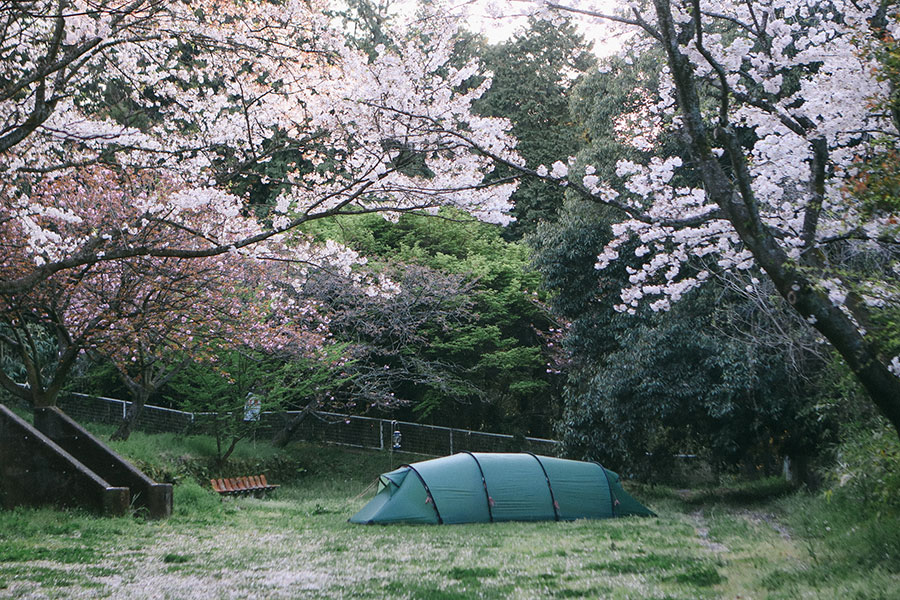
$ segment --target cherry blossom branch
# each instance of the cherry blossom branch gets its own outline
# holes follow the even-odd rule
[[[60,10],[54,19],[57,24],[46,55],[39,62],[42,66],[26,77],[21,79],[11,86],[5,88],[0,97],[0,101],[5,101],[14,97],[22,90],[28,86],[56,72],[64,69],[89,54],[95,54],[109,48],[130,41],[125,39],[119,40],[114,40],[104,43],[104,38],[95,37],[67,50],[61,59],[57,60],[57,54],[61,48],[66,18],[72,16],[60,12],[67,2],[60,0],[58,5]],[[124,18],[130,15],[146,2],[144,0],[136,0],[126,9],[117,13],[117,17],[110,23],[110,28],[114,35],[119,33],[118,26]],[[160,0],[150,4],[162,5],[164,0]],[[0,151],[6,150],[0,145]],[[125,28],[132,26],[130,22]]]
[[[750,25],[733,16],[708,10],[702,10],[701,13],[704,16],[716,19],[728,21],[743,29],[754,36],[758,36],[758,31],[756,30]]]
[[[727,76],[723,67],[711,54],[705,47],[703,41],[703,27],[701,20],[700,0],[692,0],[692,18],[694,25],[696,47],[701,54],[716,72],[720,82],[721,88],[720,98],[719,121],[720,127],[727,127],[729,112],[729,97],[730,87],[727,81]]]
[[[891,235],[883,233],[875,236],[869,235],[861,226],[850,231],[840,234],[817,239],[815,246],[807,247],[804,251],[805,253],[813,250],[817,247],[836,244],[853,240],[865,242],[875,242],[887,246],[895,246],[900,247],[900,239],[895,235]]]
[[[825,192],[826,168],[828,160],[828,148],[826,139],[820,136],[811,141],[813,156],[810,162],[810,188],[811,196],[805,211],[803,227],[801,238],[805,247],[811,247],[815,242],[819,219],[825,198]]]
[[[564,185],[576,191],[585,198],[616,209],[633,219],[644,223],[677,229],[696,226],[723,217],[721,212],[717,207],[701,214],[679,219],[660,219],[614,198],[594,193],[582,184],[571,179],[564,179],[548,174],[541,174],[536,170],[523,166],[480,146],[473,140],[461,133],[447,131],[446,133],[454,135],[467,142],[473,149],[496,162],[524,175],[529,177],[558,185]]]
[[[559,4],[554,2],[546,2],[545,5],[551,9],[598,18],[619,23],[637,26],[644,30],[656,40],[661,41],[660,33],[642,18],[636,7],[632,7],[632,11],[634,15],[633,19],[614,14],[604,13],[597,11]]]
[[[788,114],[781,110],[775,105],[769,102],[747,92],[744,92],[733,87],[728,87],[727,91],[731,93],[737,100],[744,102],[754,107],[764,110],[777,118],[779,122],[796,134],[800,136],[806,136],[809,130],[814,128],[814,124],[803,117],[795,117]],[[753,79],[747,75],[748,79]],[[728,93],[723,90],[722,93]]]
[[[310,221],[345,214],[358,214],[389,211],[403,212],[404,207],[374,207],[370,209],[363,208],[346,211],[346,207],[363,196],[370,187],[388,175],[389,171],[371,179],[353,182],[342,190],[330,194],[318,201],[303,214],[289,221],[284,227],[269,229],[230,243],[223,243],[204,235],[198,230],[177,222],[154,216],[150,219],[189,233],[212,244],[206,248],[180,248],[137,245],[100,250],[107,244],[102,234],[97,235],[85,242],[82,251],[71,256],[37,266],[26,275],[16,278],[0,280],[0,295],[14,294],[26,291],[42,281],[61,271],[77,267],[144,256],[163,258],[167,257],[191,259],[217,256],[258,244]],[[329,199],[336,197],[358,185],[358,187],[332,207],[320,212],[313,212],[315,206],[320,206]],[[420,210],[428,205],[412,207]]]

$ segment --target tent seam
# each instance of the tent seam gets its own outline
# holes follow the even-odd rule
[[[616,500],[613,491],[608,472],[601,464],[595,461],[591,461],[596,465],[601,468],[606,480],[609,494],[610,498],[610,510],[613,518],[617,517],[616,516]]]
[[[489,522],[493,523],[494,521],[491,504],[491,497],[488,490],[484,473],[479,460],[477,458],[472,452],[466,451],[465,453],[472,457],[476,464],[478,468],[481,475],[484,490],[486,499],[489,517]]]
[[[402,466],[408,467],[411,471],[415,473],[421,482],[426,492],[428,498],[430,499],[438,520],[438,524],[443,524],[443,520],[440,513],[435,500],[434,496],[431,492],[429,487],[419,472],[411,465],[407,464]]]
[[[525,452],[536,460],[543,471],[550,495],[555,518],[555,522],[560,520],[559,511],[549,476],[539,456],[531,452]]]

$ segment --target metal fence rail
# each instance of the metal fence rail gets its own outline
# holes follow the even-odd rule
[[[544,455],[557,456],[561,450],[560,442],[553,440],[474,431],[378,418],[326,412],[316,412],[308,415],[295,431],[293,439],[371,449],[391,449],[395,430],[402,434],[399,451],[436,456],[441,456],[463,451],[508,452],[528,451]],[[213,415],[208,413],[191,413],[146,404],[135,426],[136,430],[152,433],[196,433],[207,430]],[[129,401],[75,393],[59,397],[58,406],[75,419],[117,425],[125,416]],[[260,414],[256,432],[265,435],[273,435],[300,411],[264,412]]]
[[[119,424],[126,415],[127,407],[131,405],[131,401],[74,393],[59,396],[57,406],[74,419],[107,424]],[[145,405],[144,409],[134,425],[136,430],[152,433],[163,433],[167,432],[184,433],[190,430],[194,422],[194,415],[190,413],[156,406]]]

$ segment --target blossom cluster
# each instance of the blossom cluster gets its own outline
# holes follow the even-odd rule
[[[755,213],[788,259],[799,263],[834,240],[853,239],[875,244],[899,240],[894,220],[861,210],[846,193],[848,181],[874,144],[896,139],[897,129],[882,107],[890,93],[889,84],[878,77],[878,65],[868,47],[895,33],[898,21],[888,8],[883,31],[875,27],[884,4],[874,0],[822,2],[816,0],[740,2],[702,0],[698,3],[659,2],[658,10],[633,3],[617,14],[602,2],[580,3],[570,12],[644,33],[622,52],[639,51],[666,25],[680,32],[678,52],[690,62],[691,74],[703,99],[700,105],[703,120],[710,125],[708,155],[663,155],[657,138],[665,132],[677,134],[684,125],[670,66],[660,65],[658,89],[635,91],[641,101],[637,108],[620,116],[613,129],[623,142],[642,152],[643,160],[618,162],[614,178],[602,180],[591,165],[567,176],[586,194],[620,209],[624,218],[613,226],[613,238],[598,256],[596,267],[601,270],[619,258],[626,241],[639,241],[634,253],[644,264],[630,271],[617,310],[633,312],[645,301],[655,310],[664,309],[710,276],[710,272],[746,271],[756,264],[753,256],[738,232],[729,206],[711,199],[697,176],[699,162],[716,160],[723,170],[737,170],[746,164],[746,179],[735,180],[747,209]],[[847,290],[835,272],[821,271],[816,284],[836,306],[847,302]],[[724,139],[741,131],[740,142],[729,148]],[[884,303],[884,289],[864,295]],[[543,169],[537,175],[554,178],[561,174]],[[537,12],[548,11],[548,3],[534,2]],[[562,1],[552,6],[564,12],[568,5]],[[671,15],[671,24],[660,22],[660,15]]]
[[[11,24],[0,41],[15,52],[0,61],[0,79],[11,83],[0,92],[0,131],[11,132],[0,137],[0,217],[10,231],[24,239],[22,251],[37,267],[74,256],[91,243],[92,252],[109,253],[124,233],[139,240],[143,228],[164,224],[194,234],[181,249],[240,247],[311,219],[342,212],[381,211],[388,215],[446,205],[458,206],[489,222],[508,223],[513,184],[488,185],[491,161],[471,149],[478,146],[515,161],[515,141],[506,134],[507,121],[473,115],[470,106],[490,86],[490,79],[469,90],[462,84],[478,70],[474,61],[457,68],[450,64],[456,22],[428,8],[415,23],[400,21],[386,30],[393,43],[379,46],[374,57],[349,46],[326,13],[327,2],[301,0],[232,2],[214,0],[93,3],[87,0],[70,1],[57,19],[44,18],[56,11],[56,2],[44,1],[3,7]],[[105,162],[133,171],[151,170],[173,185],[147,193],[137,189],[128,204],[140,208],[127,223],[120,217],[102,223],[90,217],[95,201],[68,202],[67,213],[52,214],[56,203],[39,204],[29,190],[49,180],[78,177],[79,168]],[[262,186],[278,192],[268,222],[247,217],[249,194]],[[79,219],[93,222],[92,238],[72,226]],[[257,176],[277,158],[283,163],[271,175]],[[57,76],[48,75],[42,65],[57,58]]]

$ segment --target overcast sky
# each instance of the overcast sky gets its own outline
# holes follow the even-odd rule
[[[490,42],[494,43],[508,39],[518,30],[526,26],[528,9],[535,5],[527,2],[507,2],[500,0],[456,0],[461,7],[467,8],[470,15],[468,21],[471,28],[484,34]],[[600,55],[607,54],[620,45],[614,41],[610,42],[602,24],[576,15],[574,21],[584,36],[595,45],[594,51]],[[590,4],[592,9],[613,12],[616,6],[623,3],[617,0],[596,0],[592,2],[586,2],[579,0],[560,0],[559,4],[569,4],[583,8]]]

